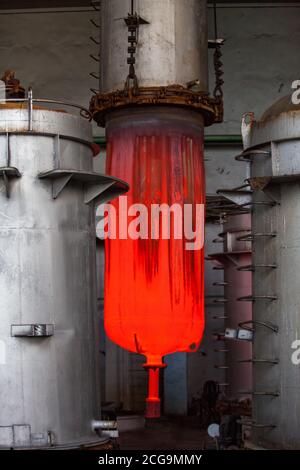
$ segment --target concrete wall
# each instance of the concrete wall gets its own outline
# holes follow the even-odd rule
[[[246,111],[254,111],[258,117],[273,101],[289,92],[291,82],[299,78],[299,50],[300,38],[299,17],[300,9],[296,7],[269,7],[255,8],[249,5],[221,5],[218,11],[219,36],[227,39],[223,49],[225,77],[225,123],[207,129],[207,134],[240,134],[241,115]],[[97,54],[97,48],[88,38],[98,33],[89,20],[97,15],[89,8],[79,9],[35,10],[0,12],[0,61],[2,70],[15,69],[23,84],[33,86],[35,96],[68,100],[87,106],[91,95],[90,88],[97,87],[97,81],[89,76],[90,72],[97,71],[97,64],[88,56],[92,53]],[[115,346],[108,345],[106,360],[106,399],[123,400],[127,408],[139,409],[142,405],[146,376],[143,370],[138,373],[142,359],[133,355],[129,357]],[[213,367],[221,359],[214,354],[211,336],[217,325],[210,319],[213,313],[210,298],[217,293],[210,287],[216,278],[216,272],[207,267],[206,276],[207,316],[207,327],[202,347],[206,355],[201,352],[189,356],[186,366],[188,371],[187,392],[188,399],[201,391],[204,381],[208,379],[219,380],[219,371]],[[211,146],[206,150],[207,192],[212,195],[219,187],[228,188],[240,185],[246,174],[246,167],[231,158],[241,150],[236,147]],[[212,248],[211,241],[219,230],[215,225],[207,228],[208,253]],[[210,36],[213,37],[212,14],[210,9]],[[134,392],[129,397],[124,387],[129,385]],[[103,135],[103,131],[95,126],[95,135]],[[213,88],[213,71],[211,70],[211,88]],[[178,410],[183,406],[178,402]],[[168,383],[172,385],[172,376]]]
[[[240,122],[242,114],[253,110],[258,117],[276,100],[289,93],[292,81],[299,78],[299,70],[298,59],[299,55],[300,33],[299,23],[300,5],[283,7],[278,5],[260,6],[265,5],[263,1],[254,3],[255,7],[250,4],[241,6],[233,5],[219,5],[218,10],[218,36],[227,39],[223,47],[225,78],[225,118],[224,123],[209,129],[209,133],[232,134],[240,133]],[[213,38],[212,8],[210,9],[210,33]],[[285,4],[292,5],[292,2],[281,2]],[[209,76],[213,77],[212,71]]]
[[[298,45],[300,40],[299,17],[299,7],[252,7],[248,4],[243,6],[231,5],[220,5],[218,9],[219,36],[226,38],[226,43],[223,49],[224,54],[225,86],[225,120],[223,124],[208,129],[208,133],[223,134],[234,134],[239,133],[242,112],[253,110],[258,115],[276,99],[288,93],[291,82],[298,78]],[[97,64],[88,56],[92,53],[97,53],[97,47],[89,39],[91,35],[97,35],[97,31],[89,20],[98,16],[92,9],[84,8],[62,9],[0,11],[0,61],[2,69],[13,68],[26,86],[33,85],[36,95],[69,100],[87,105],[91,96],[90,87],[97,87],[97,81],[89,76],[90,71],[97,71]],[[212,9],[210,7],[210,37],[213,37]],[[124,13],[127,8],[124,1]]]
[[[88,107],[91,94],[90,88],[97,88],[97,80],[89,76],[89,72],[97,72],[98,64],[90,58],[90,54],[97,54],[97,46],[91,42],[90,36],[97,36],[97,29],[91,24],[90,19],[98,17],[94,10],[86,9],[61,9],[0,11],[0,55],[1,73],[8,69],[15,70],[17,76],[25,87],[32,86],[35,98],[47,98],[70,101]],[[95,134],[102,135],[104,131],[95,125]]]

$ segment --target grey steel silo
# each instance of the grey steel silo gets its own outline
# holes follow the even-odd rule
[[[253,419],[251,423],[255,444],[268,448],[298,449],[300,445],[300,381],[299,366],[295,360],[300,329],[299,307],[300,303],[299,277],[300,249],[300,232],[298,223],[300,219],[300,107],[292,104],[291,96],[282,99],[270,108],[259,121],[255,121],[253,114],[244,115],[243,124],[244,153],[237,158],[251,163],[251,175],[250,182],[253,192],[252,208],[253,212],[252,237],[253,243],[253,264],[250,268],[253,272],[253,295],[247,300],[253,303],[253,326],[254,333],[253,368]]]
[[[93,429],[93,420],[100,419],[99,328],[96,306],[96,252],[94,200],[112,198],[128,189],[126,183],[94,172],[91,125],[89,121],[69,112],[65,103],[59,103],[61,110],[48,108],[45,101],[36,102],[29,92],[29,99],[11,101],[0,105],[0,381],[0,448],[60,447],[65,448],[94,445],[104,441]]]

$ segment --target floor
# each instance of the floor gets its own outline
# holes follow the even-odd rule
[[[207,432],[198,428],[193,419],[185,418],[187,419],[165,419],[155,422],[146,424],[146,428],[141,430],[122,433],[120,436],[120,446],[121,450],[202,450],[205,448],[214,448],[214,442],[207,436]]]

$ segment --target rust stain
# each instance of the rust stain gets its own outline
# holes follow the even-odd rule
[[[174,84],[174,85],[159,87],[142,87],[137,89],[131,88],[124,90],[118,90],[110,93],[100,94],[93,96],[90,105],[90,110],[95,121],[101,126],[105,126],[105,119],[106,113],[115,109],[122,108],[133,105],[137,106],[154,105],[175,105],[196,110],[202,113],[204,117],[206,125],[209,125],[223,121],[223,102],[222,97],[212,98],[206,93],[194,91],[180,85]]]

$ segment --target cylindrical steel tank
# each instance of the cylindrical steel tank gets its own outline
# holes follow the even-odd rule
[[[224,288],[224,298],[217,301],[222,302],[224,307],[223,315],[220,313],[220,320],[225,320],[225,327],[231,329],[238,330],[243,322],[252,320],[252,303],[242,301],[252,294],[252,277],[248,267],[251,265],[251,241],[247,241],[251,231],[251,214],[238,214],[228,216],[226,221],[223,226],[223,230],[216,242],[223,241],[223,245],[224,251],[210,255],[210,258],[218,261],[224,268],[224,282],[219,283],[220,293]],[[224,391],[229,399],[240,399],[248,391],[252,389],[252,343],[248,341],[228,339],[226,342],[226,359],[224,364],[217,364],[216,367],[224,367],[227,387]]]
[[[253,299],[254,355],[253,392],[253,425],[255,443],[266,448],[299,449],[300,441],[299,415],[300,411],[300,380],[298,355],[300,327],[299,316],[300,291],[298,274],[300,259],[300,249],[298,220],[300,216],[300,157],[300,107],[292,104],[291,96],[287,96],[271,107],[258,122],[251,114],[243,118],[243,133],[245,149],[239,160],[251,161],[251,186],[254,191],[252,235],[253,243]]]
[[[96,307],[96,273],[94,200],[102,196],[112,197],[114,187],[117,194],[127,189],[126,184],[93,172],[92,132],[89,121],[65,111],[57,111],[33,106],[31,101],[25,104],[8,103],[0,106],[0,365],[0,448],[74,447],[98,444],[104,440],[92,430],[92,421],[100,418],[99,324]]]
[[[186,87],[187,83],[197,79],[199,89],[204,92],[208,90],[208,77],[207,12],[206,0],[136,0],[134,6],[135,12],[149,24],[141,24],[138,33],[138,45],[136,53],[136,73],[141,87],[165,86],[177,84]],[[124,19],[131,10],[131,0],[101,0],[101,48],[100,52],[101,62],[101,72],[100,90],[104,93],[124,87],[124,80],[128,73],[128,65],[126,59],[126,48],[128,40],[128,31]]]
[[[203,126],[221,121],[223,112],[221,54],[217,43],[215,61],[217,82],[213,98],[208,93],[207,0],[141,0],[137,1],[101,0],[100,5],[100,69],[99,92],[92,98],[90,108],[95,120],[107,129],[108,150],[107,171],[120,177],[127,176],[131,185],[127,203],[130,208],[142,203],[150,213],[152,205],[168,205],[168,210],[177,203],[183,216],[184,204],[192,205],[192,219],[196,224],[196,205],[205,205],[205,181],[203,161]],[[160,231],[158,239],[146,239],[142,236],[132,240],[122,234],[115,240],[106,240],[106,263],[105,322],[107,333],[117,344],[147,357],[146,367],[149,371],[149,395],[147,401],[147,417],[159,417],[160,403],[158,389],[159,368],[164,367],[162,356],[177,351],[196,351],[202,336],[204,323],[203,312],[203,246],[195,251],[186,249],[187,236],[172,235],[164,240]],[[198,231],[204,234],[204,213]],[[119,215],[125,209],[117,202],[115,206]],[[118,271],[121,264],[123,272]]]

